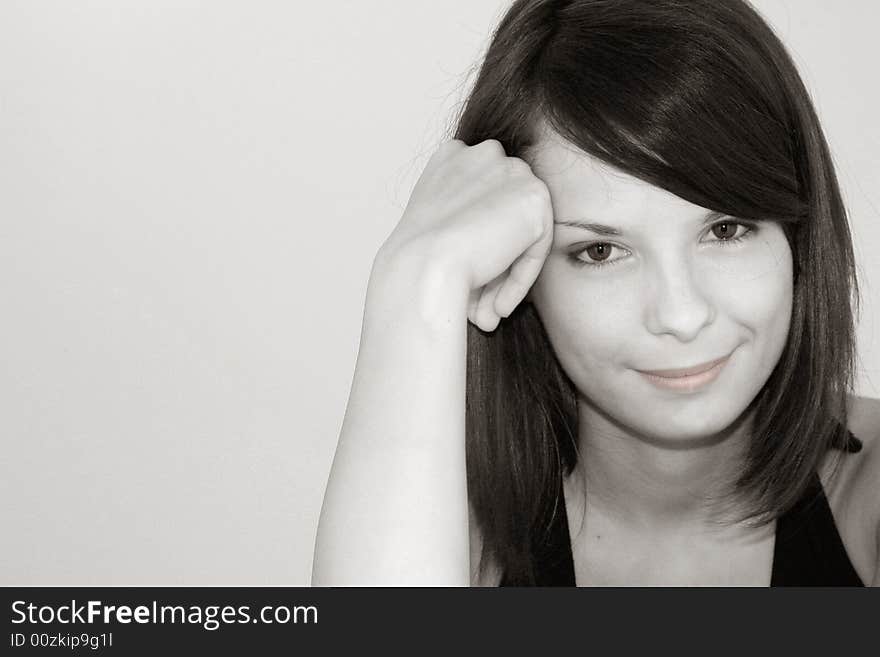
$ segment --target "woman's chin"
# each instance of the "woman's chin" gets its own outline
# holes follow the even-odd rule
[[[743,412],[737,408],[713,408],[705,406],[701,408],[684,408],[671,412],[652,414],[644,414],[639,420],[635,431],[649,441],[673,448],[684,449],[710,446],[722,442],[729,437],[736,434]],[[650,416],[650,421],[646,421]]]

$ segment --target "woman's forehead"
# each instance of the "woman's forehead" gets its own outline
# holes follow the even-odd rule
[[[543,180],[550,191],[555,220],[595,220],[603,223],[614,222],[632,223],[651,218],[653,223],[667,216],[685,221],[704,218],[707,210],[609,165],[556,136],[544,136],[533,146],[525,157],[536,176]]]

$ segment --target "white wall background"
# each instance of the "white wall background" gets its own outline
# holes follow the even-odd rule
[[[367,276],[376,249],[395,224],[423,165],[435,147],[507,0],[278,2],[14,1],[0,1],[0,519],[0,584],[103,584],[107,585],[308,584],[317,518],[354,366]],[[860,328],[860,393],[880,398],[880,346],[877,295],[880,278],[880,186],[876,26],[880,13],[874,1],[761,0],[756,3],[791,47],[814,94],[837,160],[850,209],[864,288],[865,312]]]

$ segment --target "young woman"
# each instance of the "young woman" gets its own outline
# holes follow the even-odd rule
[[[500,23],[452,140],[443,144],[425,167],[400,222],[374,260],[352,390],[324,502],[316,545],[313,585],[561,585],[859,585],[880,583],[880,402],[851,397],[857,292],[850,234],[828,148],[807,93],[784,47],[754,10],[742,0],[517,0]]]

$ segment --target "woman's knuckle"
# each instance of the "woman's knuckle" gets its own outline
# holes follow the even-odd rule
[[[500,155],[506,157],[506,153],[501,142],[496,139],[486,139],[477,144],[473,147],[477,153],[488,153],[494,156]]]
[[[526,162],[519,158],[513,157],[508,157],[506,160],[506,164],[510,172],[514,174],[531,174],[531,168]]]
[[[527,203],[531,205],[543,207],[548,203],[550,198],[549,191],[543,182],[536,178],[528,184],[522,186],[522,193]]]
[[[442,142],[434,152],[433,157],[439,157],[443,158],[460,150],[464,145],[463,141],[456,139],[455,139]]]

